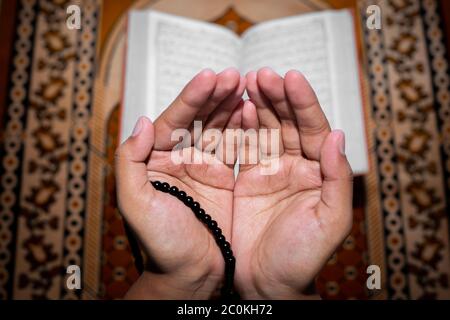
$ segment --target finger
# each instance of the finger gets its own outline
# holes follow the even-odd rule
[[[250,169],[258,164],[259,158],[258,138],[259,122],[257,111],[254,103],[249,100],[244,102],[242,113],[242,125],[243,133],[241,139],[240,145],[239,160],[239,171],[245,171]]]
[[[257,80],[257,72],[249,72],[246,77],[247,77],[247,91],[251,100],[256,107],[256,111],[258,116],[259,124],[260,127],[263,128],[281,130],[281,125],[279,120],[271,104],[269,99],[262,93],[258,85]],[[280,156],[284,151],[284,147],[280,136],[277,151]],[[268,141],[266,144],[267,139],[266,140],[258,142],[265,145],[260,145],[260,149],[267,151],[269,150]]]
[[[216,74],[209,69],[205,69],[198,74],[187,84],[179,95],[163,113],[159,116],[154,125],[155,131],[159,133],[155,139],[154,148],[158,150],[170,150],[179,141],[171,141],[171,133],[177,129],[189,129],[193,121],[201,109],[208,101],[216,86]]]
[[[207,122],[204,129],[216,128],[221,130],[224,129],[228,122],[232,113],[233,113],[241,100],[246,86],[246,78],[239,76],[239,80],[233,91],[229,94],[227,98],[221,102],[217,108],[209,115]]]
[[[210,98],[202,108],[195,119],[202,121],[204,126],[206,127],[206,123],[211,116],[218,108],[221,105],[226,101],[230,99],[234,95],[236,90],[240,84],[240,80],[241,76],[238,70],[234,68],[227,68],[218,74],[217,77],[216,87],[213,93]],[[228,115],[229,116],[236,105],[235,103],[231,108],[231,109]],[[227,124],[225,120],[224,125]]]
[[[220,141],[217,155],[220,160],[224,163],[231,168],[233,168],[236,162],[238,155],[239,148],[241,135],[241,131],[242,113],[244,103],[242,99],[231,115],[224,131],[223,132],[221,141]]]
[[[225,127],[225,130],[229,129],[230,130],[238,129],[241,128],[242,118],[242,113],[244,102],[241,97],[237,104],[228,120],[228,121]]]
[[[269,99],[277,114],[281,122],[281,136],[285,152],[293,154],[301,154],[300,138],[297,124],[294,113],[289,105],[285,92],[283,79],[271,69],[266,67],[259,70],[257,74],[257,83],[263,94]]]
[[[235,95],[234,92],[239,85],[240,77],[239,71],[234,68],[228,68],[217,75],[216,87],[210,98],[208,100],[198,113],[195,119],[196,122],[190,127],[191,141],[191,145],[195,145],[200,151],[204,151],[208,144],[210,150],[212,145],[215,148],[218,142],[216,140],[214,146],[206,141],[199,139],[205,137],[205,135],[201,135],[201,132],[207,129],[211,129],[211,125],[207,128],[208,118],[211,118],[212,113],[216,113],[221,109],[221,105]],[[222,131],[223,127],[231,114],[233,108],[237,105],[237,101],[233,106],[226,105],[229,108],[227,118],[223,120],[222,125],[217,133]],[[201,130],[199,130],[199,125],[201,125]],[[197,126],[197,130],[195,130],[195,126]]]
[[[148,179],[146,162],[150,155],[154,142],[154,128],[152,122],[147,117],[140,117],[136,124],[132,134],[127,140],[118,147],[115,154],[115,173],[119,207],[123,213],[135,210],[128,210],[127,207],[131,206],[136,201],[136,197],[141,196],[144,202],[152,198],[152,194],[154,193],[154,189]]]
[[[195,132],[190,134],[195,138],[195,147],[202,151],[212,151],[211,147],[215,150],[221,141],[211,141],[210,138],[215,136],[215,134],[208,134],[213,130],[221,134],[224,128],[227,124],[233,112],[237,107],[242,99],[242,95],[245,89],[245,78],[241,77],[236,69],[237,75],[238,85],[236,85],[232,92],[221,102],[209,116],[205,126],[203,129],[203,134],[199,136],[195,136]]]
[[[255,104],[251,101],[250,100],[246,100],[243,104],[242,117],[242,122],[241,120],[243,130],[247,130],[251,129],[258,130],[260,126]]]
[[[328,134],[322,146],[320,153],[320,163],[323,180],[321,199],[319,204],[318,211],[322,216],[322,220],[330,223],[337,224],[345,228],[350,228],[352,221],[352,200],[353,176],[351,168],[345,154],[345,138],[344,133],[340,130],[335,130]]]
[[[267,97],[265,97],[258,86],[257,79],[257,73],[253,71],[246,74],[247,84],[247,92],[250,99],[256,107],[257,112],[260,126],[267,128],[280,128],[280,123],[272,106],[270,102]]]
[[[308,159],[314,160],[318,160],[320,156],[321,145],[330,131],[330,127],[324,113],[312,88],[304,76],[298,71],[290,70],[285,76],[285,89],[288,100],[294,112],[299,128],[302,150]]]

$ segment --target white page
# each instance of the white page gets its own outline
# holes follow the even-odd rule
[[[356,37],[353,22],[353,17],[349,10],[340,10],[329,14],[327,20],[327,28],[330,40],[330,61],[331,72],[333,87],[333,105],[336,127],[342,129],[346,134],[346,153],[353,170],[355,174],[363,174],[369,171],[367,142],[363,114],[363,107],[361,91],[361,82],[359,78],[359,64],[356,49]]]
[[[239,67],[240,39],[235,33],[221,26],[149,10],[144,11],[132,11],[129,16],[127,53],[124,100],[124,110],[121,123],[121,141],[125,140],[130,134],[135,123],[139,116],[146,115],[154,121],[162,112],[176,97],[189,80],[202,69],[209,68],[217,73],[228,67]]]
[[[240,40],[235,34],[228,29],[211,24],[200,22],[185,18],[176,17],[152,11],[151,16],[150,37],[153,44],[149,51],[151,62],[150,68],[155,70],[150,74],[154,77],[150,79],[151,93],[153,100],[152,104],[159,113],[171,103],[190,79],[204,68],[209,68],[217,73],[228,67],[237,67],[239,62]],[[153,114],[154,119],[157,114]]]
[[[301,71],[309,81],[314,89],[331,125],[334,123],[333,111],[331,107],[332,99],[331,85],[326,27],[324,18],[316,15],[312,16],[305,15],[276,20],[263,23],[252,28],[242,36],[243,42],[241,57],[241,70],[245,73],[252,70],[257,70],[268,65],[282,76],[291,69],[295,69]]]
[[[367,151],[362,113],[362,108],[351,14],[347,10],[314,13],[280,19],[262,23],[244,33],[242,41],[232,32],[221,26],[153,11],[134,11],[130,15],[127,58],[126,83],[124,98],[124,112],[122,116],[121,142],[129,135],[138,116],[145,114],[154,120],[172,101],[188,81],[203,68],[210,68],[217,72],[231,66],[239,67],[243,74],[250,70],[256,70],[264,66],[269,66],[282,75],[292,68],[303,72],[312,85],[332,128],[341,128],[346,133],[347,145],[347,155],[355,173],[363,173],[368,170]]]
[[[357,175],[368,171],[367,150],[362,113],[362,107],[353,29],[351,13],[346,10],[339,10],[314,13],[280,19],[262,23],[250,29],[242,35],[243,42],[242,47],[240,68],[243,73],[263,67],[269,66],[282,76],[291,69],[299,70],[304,74],[311,84],[326,115],[331,127],[335,129],[342,129],[346,135],[346,151],[350,164]]]

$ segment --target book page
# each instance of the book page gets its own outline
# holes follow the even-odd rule
[[[331,68],[333,99],[333,105],[336,127],[343,130],[346,135],[346,153],[355,174],[363,174],[369,171],[367,142],[363,112],[363,105],[361,91],[361,82],[359,76],[359,64],[356,46],[356,33],[355,35],[353,16],[349,10],[339,10],[341,11],[329,12],[327,19],[328,33],[330,41],[330,52]]]
[[[204,68],[209,68],[218,73],[228,67],[238,67],[240,47],[240,41],[239,37],[226,28],[207,23],[151,11],[150,16],[150,46],[149,55],[150,63],[149,67],[150,77],[149,81],[152,113],[153,119],[163,111],[175,98],[190,79]]]
[[[335,10],[308,14],[265,22],[249,29],[242,37],[243,42],[242,46],[240,70],[246,72],[268,66],[283,76],[289,69],[296,69],[303,73],[311,84],[326,115],[331,127],[335,129],[342,129],[346,135],[346,153],[355,174],[365,173],[368,169],[367,148],[362,111],[358,64],[352,15],[348,10]]]
[[[243,43],[241,54],[241,70],[245,73],[252,70],[257,70],[262,67],[269,66],[282,76],[291,69],[295,69],[301,71],[311,83],[326,114],[331,124],[334,123],[333,109],[331,108],[332,100],[329,54],[325,21],[323,17],[314,14],[309,15],[285,18],[260,24],[252,28],[242,36]]]
[[[124,100],[124,110],[121,121],[121,142],[129,135],[139,115],[146,115],[155,120],[161,113],[175,98],[190,79],[203,68],[210,68],[217,72],[232,66],[238,67],[242,73],[268,66],[283,76],[289,69],[296,69],[303,72],[313,87],[332,128],[343,129],[346,134],[347,144],[347,155],[355,173],[362,173],[368,170],[367,155],[357,63],[352,16],[347,10],[314,13],[280,19],[262,23],[251,28],[240,38],[228,29],[213,24],[153,11],[133,11],[130,15],[129,25]]]

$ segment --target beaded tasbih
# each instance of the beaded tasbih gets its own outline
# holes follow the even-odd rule
[[[172,195],[178,199],[191,209],[199,221],[203,223],[210,231],[220,249],[225,262],[225,278],[224,285],[221,290],[221,295],[223,299],[235,299],[239,296],[234,292],[233,285],[235,266],[236,261],[230,244],[226,239],[216,221],[208,214],[204,210],[197,201],[196,201],[184,191],[180,190],[175,186],[170,186],[167,182],[153,181],[151,183],[156,190]],[[141,274],[143,270],[142,261],[142,257],[136,241],[129,230],[127,230],[128,237],[130,238],[130,244],[138,266],[138,270]]]

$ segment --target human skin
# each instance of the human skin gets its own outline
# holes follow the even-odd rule
[[[302,299],[305,288],[310,284],[337,247],[349,233],[352,223],[352,172],[345,155],[344,133],[338,130],[331,132],[328,122],[312,89],[302,74],[296,71],[289,71],[283,79],[269,68],[264,68],[256,72],[247,73],[247,91],[251,100],[244,103],[242,126],[244,130],[264,128],[279,129],[281,134],[279,153],[275,155],[278,161],[278,169],[272,175],[261,175],[261,163],[242,165],[234,189],[232,245],[236,259],[235,285],[243,299]],[[243,148],[252,148],[244,143]]]
[[[191,195],[220,226],[226,238],[230,240],[236,259],[235,287],[243,299],[297,299],[305,297],[302,293],[350,230],[352,218],[352,173],[346,158],[343,133],[339,131],[330,132],[329,126],[312,89],[301,74],[291,71],[283,79],[267,67],[242,78],[236,70],[228,69],[217,75],[207,70],[196,76],[184,89],[180,95],[153,124],[146,118],[140,118],[131,137],[118,148],[116,155],[116,169],[119,209],[136,234],[149,260],[148,268],[128,292],[126,298],[137,299],[207,299],[216,297],[224,279],[224,261],[212,235],[178,199],[155,190],[148,180],[160,180],[176,186]],[[235,129],[279,128],[281,132],[280,169],[273,175],[260,175],[261,164],[242,164],[236,182],[233,173],[233,166],[218,162],[213,164],[174,164],[169,155],[176,142],[170,141],[171,131],[181,128],[190,129],[193,121],[198,119],[205,123],[204,128]],[[246,86],[251,100],[242,105],[241,97]],[[243,149],[251,147],[243,144]]]
[[[145,271],[128,292],[126,298],[135,299],[208,299],[217,295],[224,278],[224,261],[213,237],[185,205],[173,196],[155,190],[149,181],[156,180],[163,181],[178,187],[199,202],[206,212],[217,222],[226,238],[231,239],[231,224],[234,182],[233,166],[218,162],[214,164],[174,164],[171,159],[171,151],[177,142],[171,141],[171,133],[176,129],[190,129],[193,120],[199,120],[205,123],[204,128],[240,128],[242,104],[240,104],[245,86],[245,80],[236,69],[227,69],[217,75],[209,70],[204,70],[190,81],[175,100],[153,124],[148,118],[140,117],[132,134],[116,151],[116,175],[119,210],[133,230],[145,251],[149,263]]]

